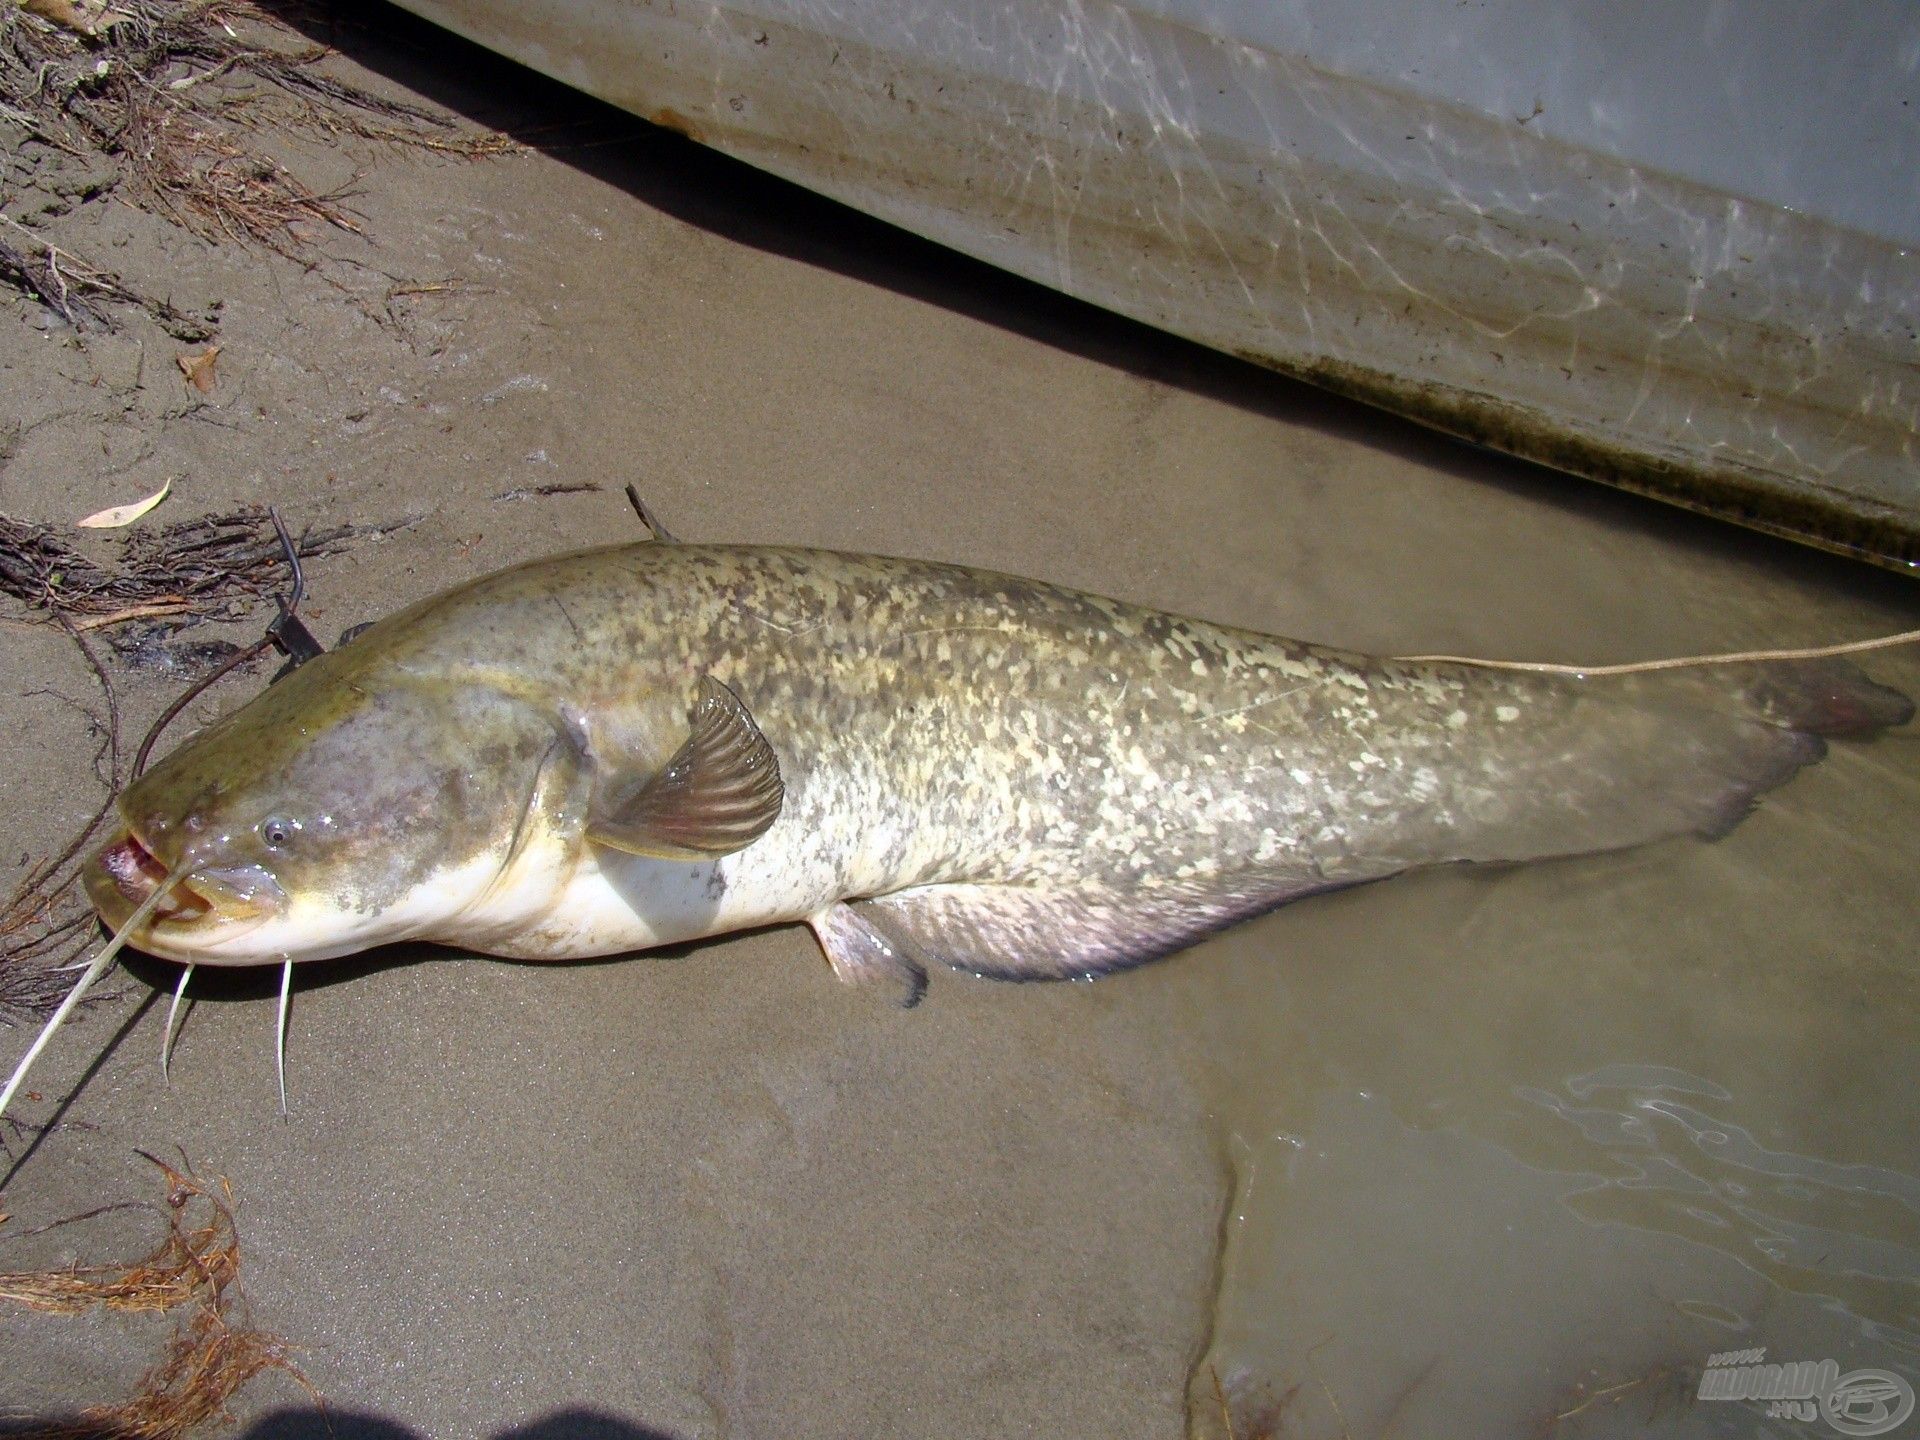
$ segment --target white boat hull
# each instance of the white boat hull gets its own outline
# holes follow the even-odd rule
[[[643,0],[402,0],[408,8],[594,95],[886,220],[1086,300],[1490,446],[1755,526],[1904,568],[1920,562],[1920,339],[1920,10],[1884,3],[1781,5],[1749,0],[1683,13],[1647,5],[1330,5],[1027,3],[647,3]]]

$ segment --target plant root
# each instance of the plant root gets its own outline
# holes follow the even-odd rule
[[[319,1404],[320,1397],[293,1359],[293,1349],[284,1340],[250,1326],[239,1282],[241,1255],[230,1184],[223,1178],[208,1182],[196,1177],[184,1159],[179,1169],[142,1152],[163,1174],[167,1233],[153,1252],[128,1264],[73,1265],[50,1271],[0,1274],[0,1299],[45,1313],[73,1315],[98,1307],[124,1312],[188,1311],[159,1359],[141,1378],[130,1398],[115,1404],[90,1407],[71,1419],[52,1420],[24,1433],[44,1438],[113,1437],[117,1440],[172,1440],[209,1421],[227,1416],[227,1402],[254,1378],[270,1370],[284,1371]],[[56,1224],[76,1223],[121,1206],[109,1206]]]

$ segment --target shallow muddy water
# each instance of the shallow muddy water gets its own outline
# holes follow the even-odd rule
[[[234,1183],[253,1319],[293,1341],[342,1434],[492,1436],[544,1421],[554,1434],[695,1437],[1155,1437],[1262,1433],[1307,1438],[1833,1433],[1736,1402],[1687,1402],[1711,1353],[1765,1346],[1769,1359],[1920,1371],[1920,1140],[1914,1120],[1917,736],[1836,747],[1727,838],[1512,869],[1428,873],[1304,902],[1168,961],[1091,985],[1011,986],[943,976],[911,1013],[838,987],[804,930],[778,929],[617,963],[538,967],[405,948],[303,974],[291,1013],[289,1117],[275,1113],[270,977],[208,977],[163,1086],[155,1060],[171,966],[135,959],[131,985],[49,1051],[23,1119],[64,1121],[3,1180],[10,1229],[152,1192],[140,1149],[185,1152]],[[546,152],[468,167],[322,156],[357,181],[370,240],[317,274],[155,238],[115,211],[91,240],[228,305],[212,423],[169,424],[126,346],[4,323],[5,402],[34,426],[0,475],[8,513],[68,518],[184,475],[170,507],[275,499],[298,521],[421,519],[411,530],[309,569],[309,617],[322,636],[516,559],[634,533],[619,486],[632,479],[681,535],[923,555],[1023,573],[1207,618],[1363,649],[1599,662],[1854,638],[1920,624],[1913,585],[1462,448],[960,262],[401,27],[402,40],[332,35],[386,82],[497,123],[503,95]],[[23,853],[52,850],[98,803],[87,728],[60,695],[88,698],[89,675],[59,634],[8,628],[0,732],[13,738],[0,789]],[[124,1394],[152,1357],[165,1326],[1,1315],[0,1401],[45,1414]],[[135,1213],[0,1245],[0,1269],[137,1252],[152,1236]],[[233,1405],[258,1434],[314,1420],[305,1394],[269,1376]],[[123,673],[131,731],[173,696],[177,678]],[[1920,695],[1920,660],[1903,652],[1866,659],[1874,676]],[[102,436],[145,426],[149,453],[101,465]],[[134,409],[99,412],[98,372],[131,378]],[[203,721],[265,676],[190,711]],[[446,287],[402,303],[397,283]]]
[[[1300,906],[1221,940],[1198,1026],[1214,1036],[1211,1092],[1235,1168],[1212,1345],[1192,1395],[1203,1433],[1221,1433],[1221,1394],[1240,1426],[1276,1406],[1286,1434],[1825,1434],[1824,1423],[1763,1416],[1766,1406],[1691,1400],[1711,1353],[1764,1348],[1769,1361],[1828,1360],[1915,1377],[1920,1348],[1920,1153],[1910,1081],[1916,1063],[1912,814],[1920,797],[1920,749],[1908,734],[1863,747],[1842,745],[1719,843],[1677,840],[1634,852],[1513,869],[1426,874]],[[1649,624],[1616,617],[1584,652],[1663,654],[1678,638],[1657,616],[1702,613],[1754,637],[1854,632],[1867,612],[1845,585],[1791,584],[1701,554],[1674,565],[1568,567],[1565,585],[1542,591],[1535,614],[1572,629],[1600,591],[1634,590],[1648,603]],[[1911,689],[1920,674],[1906,656],[1869,660],[1875,674]]]

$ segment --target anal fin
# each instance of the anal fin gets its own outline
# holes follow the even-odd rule
[[[1023,981],[1085,979],[1143,964],[1188,947],[1214,933],[1311,893],[1343,887],[1322,877],[1262,870],[1129,887],[1085,883],[1054,886],[956,884],[929,886],[835,907],[851,911],[897,953],[923,963],[940,963],[981,977]]]

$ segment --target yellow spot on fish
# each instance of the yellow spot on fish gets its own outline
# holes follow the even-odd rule
[[[1496,719],[1503,723],[1511,722],[1519,718],[1520,711],[1517,707],[1509,705],[1497,706],[1495,711]]]

